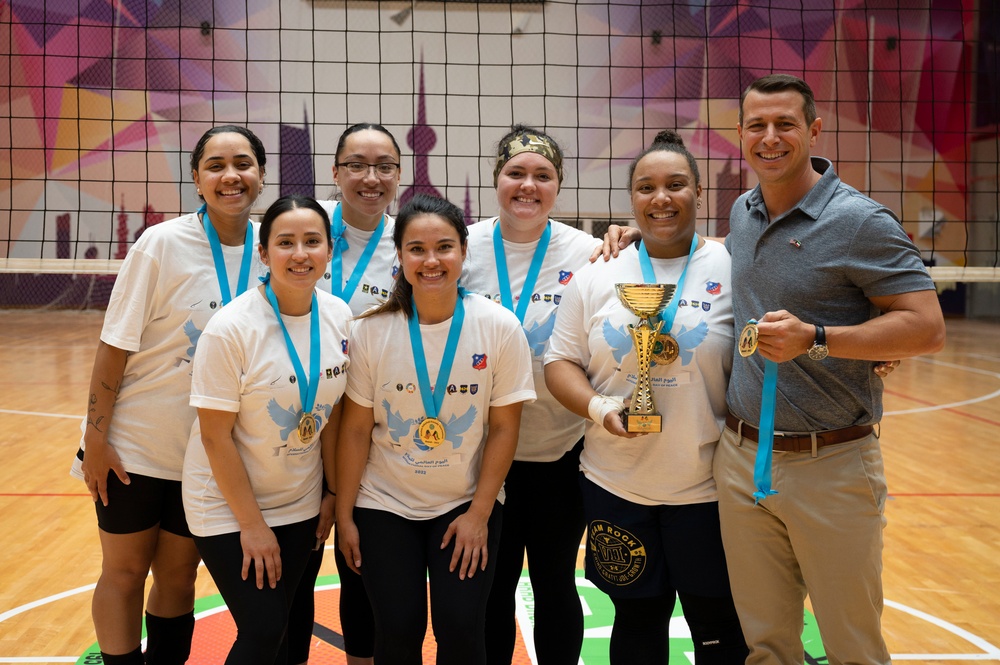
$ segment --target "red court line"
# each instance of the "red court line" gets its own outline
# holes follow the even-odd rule
[[[1000,493],[922,493],[918,492],[912,493],[898,493],[890,492],[889,497],[915,497],[919,498],[944,497],[953,497],[964,498],[969,497],[992,498],[1000,497]]]
[[[90,498],[89,493],[0,493],[0,497],[85,497]]]
[[[943,410],[988,424],[1000,427],[1000,421],[997,421],[973,414],[958,410],[954,408],[945,408]],[[937,403],[925,400],[906,394],[886,390],[883,394],[888,394],[927,406],[938,406]]]

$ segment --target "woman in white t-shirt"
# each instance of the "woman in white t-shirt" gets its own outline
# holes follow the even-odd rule
[[[720,532],[712,459],[726,414],[726,390],[732,362],[733,330],[729,255],[721,244],[700,238],[695,232],[702,191],[697,164],[676,133],[666,130],[632,162],[628,177],[634,214],[643,241],[621,251],[618,260],[591,265],[578,273],[564,295],[545,361],[546,384],[559,401],[576,414],[589,417],[581,463],[586,531],[586,577],[611,597],[616,611],[609,652],[612,665],[664,663],[669,661],[668,629],[675,601],[679,596],[694,641],[695,663],[743,663],[748,653],[731,595]],[[615,284],[675,284],[678,288],[662,314],[663,326],[652,353],[648,385],[663,424],[658,431],[641,435],[627,430],[622,419],[623,401],[637,388],[638,364],[630,328],[639,321],[619,300]]]
[[[96,504],[102,553],[102,573],[93,594],[93,621],[104,662],[113,665],[180,665],[188,659],[194,625],[194,586],[199,558],[184,516],[181,494],[182,461],[196,412],[189,404],[191,363],[197,342],[209,319],[262,274],[255,250],[258,231],[250,219],[251,208],[263,189],[266,155],[261,141],[245,127],[228,125],[211,128],[200,139],[190,156],[191,175],[204,204],[199,211],[145,229],[124,260],[109,303],[93,370],[81,445],[71,473],[85,482]],[[153,580],[146,604],[146,655],[141,651],[144,587],[149,571]]]
[[[333,246],[330,266],[317,286],[342,298],[356,316],[385,301],[393,284],[396,253],[393,243],[394,220],[388,213],[388,208],[396,198],[400,177],[400,148],[393,135],[381,124],[364,122],[352,125],[342,133],[336,146],[333,178],[340,191],[339,201],[320,201],[330,217]],[[371,665],[374,648],[374,619],[361,577],[349,568],[335,544],[333,548],[340,582],[339,604],[341,628],[347,665]],[[314,588],[325,550],[321,548],[312,553],[289,616],[289,665],[305,664],[308,660],[314,625]]]
[[[392,243],[394,220],[388,213],[389,206],[395,201],[401,176],[399,145],[390,131],[380,124],[366,122],[352,125],[341,134],[336,147],[333,180],[339,191],[338,200],[320,201],[330,216],[334,246],[331,264],[317,286],[343,298],[357,314],[386,301],[394,281],[395,249]]]
[[[232,665],[287,663],[287,645],[283,645],[291,602],[311,551],[325,543],[333,524],[334,496],[323,491],[323,478],[333,479],[333,453],[346,372],[350,310],[341,299],[315,287],[329,260],[332,246],[325,210],[311,198],[292,196],[279,199],[265,212],[260,229],[260,259],[271,270],[263,284],[241,296],[210,322],[202,335],[194,361],[190,403],[199,411],[184,460],[183,489],[184,508],[196,545],[236,623],[238,632],[226,662]]]
[[[402,269],[387,303],[357,320],[352,335],[352,361],[337,452],[337,519],[341,549],[348,563],[361,573],[376,617],[375,661],[385,665],[422,662],[422,645],[427,623],[427,579],[439,664],[472,665],[485,663],[484,622],[501,522],[502,485],[516,447],[522,402],[534,399],[528,345],[514,314],[483,298],[457,288],[466,252],[467,231],[461,209],[442,199],[418,194],[399,211],[393,237]]]
[[[462,283],[470,291],[484,295],[517,315],[531,350],[534,385],[539,399],[524,406],[515,459],[505,481],[504,523],[487,615],[487,649],[489,665],[510,665],[515,645],[515,597],[527,554],[534,606],[534,644],[538,665],[577,665],[583,637],[583,613],[576,584],[576,565],[584,523],[579,481],[579,457],[583,442],[584,420],[563,407],[545,387],[542,361],[563,292],[600,243],[591,235],[550,218],[563,178],[563,150],[547,133],[524,125],[516,125],[499,141],[494,176],[499,215],[469,227],[469,254]]]

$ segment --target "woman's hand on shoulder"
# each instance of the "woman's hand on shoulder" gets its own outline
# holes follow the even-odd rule
[[[885,378],[890,374],[900,365],[901,361],[899,360],[893,360],[891,361],[882,361],[877,363],[874,368],[875,374],[881,378]]]
[[[589,259],[591,263],[596,262],[599,258],[603,257],[604,261],[609,261],[612,257],[617,258],[620,251],[635,242],[641,239],[641,233],[639,229],[627,226],[623,226],[615,224],[610,224],[604,236],[603,244],[595,248]]]

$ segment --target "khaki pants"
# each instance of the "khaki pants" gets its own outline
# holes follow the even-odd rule
[[[808,593],[830,665],[851,663],[887,664],[891,660],[881,634],[882,590],[881,582],[884,512],[887,490],[878,438],[873,435],[855,441],[820,448],[816,458],[809,452],[774,452],[772,488],[779,491],[755,506],[753,475],[757,444],[725,428],[714,458],[714,474],[718,487],[721,524],[733,594],[750,652],[747,665],[803,663],[803,602]]]

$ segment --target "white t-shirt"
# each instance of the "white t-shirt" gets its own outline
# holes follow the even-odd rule
[[[627,440],[608,433],[602,425],[589,421],[580,467],[591,481],[627,501],[645,505],[702,503],[716,500],[716,487],[712,474],[712,460],[727,410],[725,394],[732,363],[734,335],[731,301],[731,259],[722,244],[707,240],[694,254],[687,271],[683,292],[674,295],[680,303],[671,331],[680,346],[680,357],[668,366],[653,365],[650,372],[655,406],[662,417],[662,432]],[[617,260],[593,263],[579,272],[564,295],[545,361],[569,360],[584,368],[596,392],[626,398],[627,407],[636,383],[637,363],[628,324],[637,324],[639,318],[620,305],[615,289],[615,284],[644,282],[635,245],[623,250]],[[675,284],[683,269],[687,256],[674,259],[651,259],[658,282]]]
[[[204,330],[194,364],[190,402],[193,407],[238,413],[232,434],[266,523],[271,527],[304,521],[319,513],[323,473],[319,437],[304,445],[297,436],[302,407],[296,375],[283,334],[269,301],[255,288],[229,304]],[[219,489],[201,440],[200,423],[194,422],[183,468],[183,497],[189,529],[197,536],[210,536],[239,531],[239,526]],[[318,431],[327,423],[332,410],[345,390],[350,310],[342,300],[317,289],[317,304],[320,314],[320,380],[313,412],[318,419]],[[302,316],[282,316],[303,367],[308,374],[310,351],[310,314]]]
[[[348,375],[347,395],[361,406],[373,408],[375,422],[369,456],[363,473],[356,507],[387,510],[409,519],[427,519],[438,516],[472,499],[477,487],[489,417],[489,409],[535,399],[527,343],[515,316],[481,297],[470,294],[464,298],[465,316],[445,397],[437,417],[445,424],[446,440],[434,449],[423,445],[418,436],[418,423],[426,417],[411,349],[407,321],[401,311],[358,320],[352,333],[351,369]],[[437,324],[420,326],[430,383],[435,385],[452,318]]]
[[[129,352],[107,439],[128,472],[168,480],[180,480],[184,454],[196,412],[189,404],[191,364],[199,338],[211,317],[221,310],[221,293],[210,246],[200,218],[193,213],[146,228],[126,256],[116,281],[105,317],[101,341]],[[235,296],[244,247],[222,245],[231,293]],[[253,289],[267,269],[258,260],[258,225],[253,223],[253,246],[248,289]],[[70,473],[82,479],[81,462],[76,460]],[[80,429],[86,432],[86,417]]]
[[[584,420],[563,407],[551,394],[545,385],[542,359],[556,320],[556,312],[563,294],[575,272],[589,263],[589,257],[600,241],[587,233],[550,219],[552,231],[550,241],[524,319],[523,329],[531,351],[535,390],[539,398],[523,408],[516,459],[520,461],[545,462],[557,460],[575,445],[584,433]],[[496,217],[472,225],[469,229],[468,250],[462,282],[464,288],[501,303],[500,288],[493,243],[494,228],[498,222]],[[538,242],[516,243],[505,240],[504,247],[513,303],[516,309]]]
[[[398,267],[396,251],[393,240],[394,219],[386,213],[383,233],[365,270],[348,304],[355,316],[387,300],[394,283]],[[349,245],[342,255],[342,278],[346,284],[351,275],[374,232],[357,229],[344,221],[344,239]],[[331,288],[331,274],[329,264],[323,277],[317,284],[317,288],[330,292]],[[326,210],[332,222],[335,209],[340,205],[338,201],[319,201],[320,205]]]

